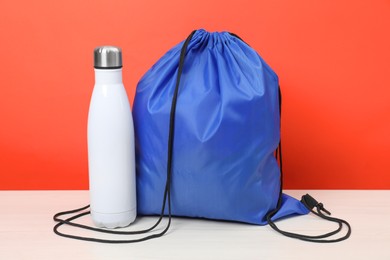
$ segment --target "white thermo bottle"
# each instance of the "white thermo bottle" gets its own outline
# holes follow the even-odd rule
[[[88,154],[91,215],[94,224],[99,227],[114,228],[127,226],[136,219],[136,198],[135,165],[134,128],[131,110],[126,91],[122,82],[122,53],[120,48],[112,46],[102,46],[95,48],[94,53],[95,83],[89,109],[88,122]]]

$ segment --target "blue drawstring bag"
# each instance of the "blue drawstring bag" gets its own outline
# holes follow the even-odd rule
[[[138,215],[159,215],[157,222],[149,228],[135,231],[124,231],[101,229],[73,222],[78,218],[89,214],[88,207],[56,213],[53,218],[57,223],[53,230],[57,235],[80,240],[104,243],[131,243],[144,241],[160,237],[166,233],[170,227],[172,215],[242,222],[263,225],[268,223],[274,230],[286,236],[312,242],[328,243],[346,240],[351,235],[351,226],[344,220],[331,217],[323,205],[307,194],[299,201],[282,193],[282,185],[280,129],[281,98],[277,75],[252,48],[235,35],[227,32],[217,33],[208,33],[202,29],[191,33],[187,40],[172,48],[144,75],[137,87],[133,110],[136,142],[137,186],[137,199]],[[276,226],[274,220],[293,215],[306,214],[310,211],[323,219],[337,223],[338,229],[322,235],[312,236],[283,231]],[[79,236],[61,232],[58,228],[65,224],[93,231],[119,235],[133,235],[146,234],[155,230],[165,215],[169,217],[165,228],[158,233],[153,233],[137,239],[106,239]],[[332,239],[325,239],[340,232],[344,224],[348,229],[344,236]],[[65,219],[60,217],[70,214],[77,214]]]
[[[170,50],[143,76],[137,87],[133,110],[136,140],[137,188],[138,213],[144,215],[158,215],[161,211],[162,200],[166,184],[169,126],[172,102],[179,73],[180,86],[178,91],[174,123],[174,141],[172,151],[171,182],[171,205],[172,215],[244,222],[263,225],[267,223],[267,214],[279,207],[272,219],[298,214],[308,214],[308,209],[296,199],[281,193],[281,176],[275,153],[279,145],[280,137],[279,84],[277,75],[259,55],[248,45],[236,36],[227,32],[211,33],[198,29],[187,43],[181,72],[178,63],[184,42],[177,45]]]

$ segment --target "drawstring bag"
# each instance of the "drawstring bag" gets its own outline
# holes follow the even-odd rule
[[[160,214],[161,208],[161,195],[164,191],[167,163],[169,126],[172,97],[176,99],[176,105],[174,124],[174,140],[172,152],[171,207],[172,215],[244,222],[254,224],[267,224],[266,215],[277,207],[281,188],[280,171],[275,155],[280,140],[279,89],[278,77],[259,55],[249,46],[238,38],[228,33],[209,33],[200,29],[192,35],[183,57],[183,66],[181,71],[177,63],[183,44],[177,45],[161,58],[145,75],[138,84],[133,108],[133,114],[135,129],[137,177],[137,202],[139,214],[148,215]],[[286,195],[282,195],[281,207],[275,215],[274,219],[294,214],[307,214],[308,210],[298,201]],[[177,96],[175,96],[175,86],[180,79]],[[178,80],[177,73],[181,74]]]
[[[119,234],[146,233],[155,228],[164,216],[168,215],[168,223],[165,229],[159,233],[136,240],[110,240],[82,238],[58,232],[58,227],[63,224],[82,226],[71,221],[79,216],[63,220],[59,216],[74,212],[61,212],[54,217],[59,222],[55,231],[59,235],[98,242],[121,243],[142,241],[163,235],[168,229],[171,223],[171,216],[180,216],[239,222],[261,225],[269,224],[275,230],[287,236],[313,242],[336,242],[348,238],[352,230],[346,221],[328,216],[328,211],[308,194],[303,196],[301,201],[282,193],[282,169],[280,134],[281,96],[277,75],[253,49],[236,35],[227,32],[217,33],[210,33],[204,30],[198,30],[191,33],[187,40],[173,47],[145,74],[138,84],[133,109],[136,146],[137,190],[137,211],[139,215],[160,215],[157,224],[147,230],[131,232],[116,231],[102,229],[108,233]],[[281,231],[273,221],[290,216],[307,214],[311,211],[322,218],[338,223],[340,228],[327,234],[316,236],[310,236]],[[344,224],[349,229],[343,237],[328,240],[324,239],[339,232]],[[95,228],[88,228],[94,230],[103,230]]]

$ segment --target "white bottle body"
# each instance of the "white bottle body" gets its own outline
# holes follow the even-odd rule
[[[95,69],[95,84],[90,105],[88,119],[88,158],[91,214],[94,224],[99,227],[114,228],[127,226],[135,220],[136,216],[136,195],[134,129],[130,105],[128,99],[125,89],[122,82],[122,69]]]

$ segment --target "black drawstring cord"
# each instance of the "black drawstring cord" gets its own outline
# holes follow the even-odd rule
[[[147,229],[136,231],[119,231],[97,228],[92,227],[72,222],[74,220],[86,215],[90,214],[90,211],[83,212],[66,219],[58,218],[61,216],[77,213],[88,209],[89,205],[78,209],[61,212],[58,213],[53,216],[54,221],[58,222],[53,229],[54,233],[60,236],[80,240],[104,243],[132,243],[144,241],[163,236],[170,228],[171,220],[171,183],[172,169],[173,149],[175,118],[176,107],[179,87],[188,45],[196,31],[195,30],[188,36],[181,49],[178,71],[175,88],[170,113],[170,115],[168,145],[167,172],[167,176],[164,193],[161,212],[158,221],[151,227]],[[168,222],[164,230],[159,233],[147,236],[139,239],[125,240],[112,240],[78,236],[63,233],[58,230],[60,226],[65,224],[76,227],[90,230],[98,232],[121,235],[132,235],[143,234],[152,231],[159,225],[163,218],[167,199],[168,201]]]
[[[344,240],[350,237],[351,233],[351,226],[347,221],[340,219],[327,216],[321,212],[324,212],[330,215],[330,212],[325,209],[322,203],[318,203],[315,199],[308,194],[303,196],[301,201],[303,205],[307,208],[313,213],[318,216],[329,221],[338,223],[339,227],[335,230],[321,235],[313,236],[289,232],[280,230],[272,220],[272,218],[280,209],[282,205],[283,168],[282,165],[282,146],[280,141],[278,146],[276,150],[276,158],[279,162],[280,170],[280,182],[279,197],[276,208],[270,212],[266,215],[266,219],[269,225],[276,231],[288,237],[299,239],[304,241],[320,243],[330,243],[339,242]],[[348,230],[346,234],[342,237],[335,239],[331,239],[327,240],[323,239],[334,235],[340,232],[343,228],[343,224],[347,226]],[[280,86],[278,86],[279,108],[280,122],[281,120],[282,98]],[[313,211],[314,206],[317,208],[317,212]]]
[[[322,235],[312,236],[295,233],[284,231],[279,229],[276,225],[271,219],[277,211],[271,213],[267,215],[267,220],[269,224],[273,229],[282,234],[289,237],[299,239],[304,241],[320,243],[330,243],[339,242],[344,240],[350,237],[351,233],[351,227],[349,223],[345,220],[328,216],[323,213],[324,212],[329,215],[331,215],[329,211],[325,209],[322,203],[318,203],[313,197],[308,194],[302,196],[301,203],[314,214],[322,218],[332,222],[338,223],[339,227],[335,230],[331,232]],[[348,230],[345,235],[339,238],[326,240],[323,239],[334,235],[338,233],[342,230],[343,224],[347,226]],[[317,210],[317,212],[313,210],[314,206]]]

